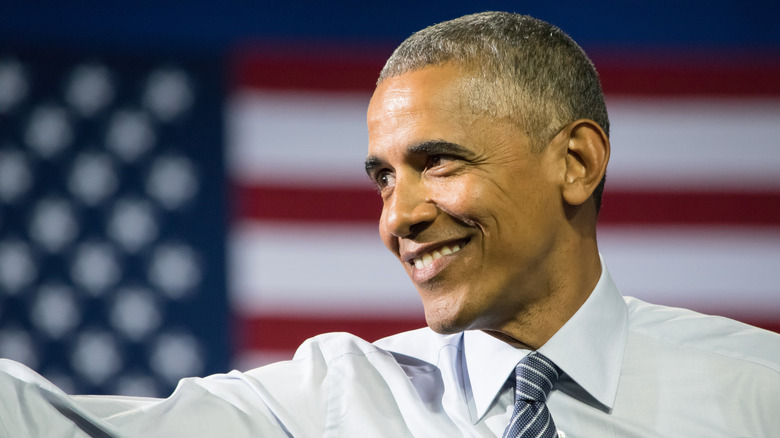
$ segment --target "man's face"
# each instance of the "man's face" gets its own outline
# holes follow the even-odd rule
[[[466,329],[500,329],[531,303],[541,298],[564,274],[551,263],[560,244],[560,231],[566,224],[559,186],[566,169],[559,148],[548,147],[540,152],[533,152],[528,136],[512,121],[475,114],[466,101],[463,90],[467,85],[454,65],[429,67],[385,80],[376,89],[368,109],[369,151],[366,164],[368,173],[378,185],[384,204],[379,227],[383,242],[399,259],[421,295],[428,325],[440,333],[451,333]]]

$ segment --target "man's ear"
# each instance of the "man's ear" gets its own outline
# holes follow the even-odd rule
[[[566,129],[568,133],[568,146],[566,156],[566,170],[562,190],[563,200],[570,205],[580,205],[587,201],[604,176],[610,154],[610,146],[608,137],[601,127],[594,121],[586,119],[580,119],[568,125]]]

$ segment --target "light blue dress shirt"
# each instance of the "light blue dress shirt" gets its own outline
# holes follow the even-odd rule
[[[481,437],[501,436],[513,410],[513,384],[508,379],[518,361],[528,353],[478,331],[442,336],[426,328],[389,337],[372,344],[347,334],[326,334],[303,343],[294,359],[245,372],[182,380],[175,392],[167,399],[91,396],[67,396],[29,369],[11,361],[0,361],[0,437],[130,436],[135,437]],[[597,285],[587,302],[539,351],[556,363],[564,373],[547,400],[561,437],[780,437],[780,336],[723,318],[706,316],[685,310],[652,305],[630,298],[622,298],[605,268]]]

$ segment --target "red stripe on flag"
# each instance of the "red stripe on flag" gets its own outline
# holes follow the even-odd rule
[[[393,49],[389,47],[327,46],[291,46],[275,45],[271,47],[256,46],[240,49],[234,58],[233,67],[233,83],[241,87],[249,88],[305,91],[372,92],[380,71]]]
[[[377,223],[381,212],[382,202],[376,190],[352,186],[340,187],[296,187],[269,185],[247,186],[235,185],[236,213],[239,217],[258,220],[313,222],[321,223],[336,222],[364,222]]]
[[[264,315],[251,317],[247,316],[237,318],[237,338],[240,350],[293,350],[305,340],[319,334],[333,332],[349,332],[361,338],[371,342],[394,334],[427,326],[425,320],[421,318],[363,318],[331,316],[327,317],[308,317],[296,315]]]
[[[656,192],[607,190],[604,195],[600,223],[623,225],[735,225],[780,226],[780,192]],[[308,222],[324,223],[333,222],[353,222],[377,223],[381,210],[381,199],[373,189],[357,187],[298,187],[267,185],[235,185],[235,212],[238,217],[255,220]]]
[[[780,193],[772,192],[763,193],[727,192],[640,192],[606,191],[604,195],[600,223],[611,224],[653,225],[735,225],[780,226]]]
[[[780,96],[780,53],[708,52],[693,53],[689,51],[682,53],[667,50],[663,53],[634,52],[626,53],[620,50],[605,51],[602,56],[598,55],[594,56],[594,62],[600,75],[604,92],[609,95],[620,94],[625,95],[678,96],[727,97],[759,97]]]
[[[753,53],[731,52],[695,54],[687,53],[630,52],[606,49],[594,51],[593,57],[607,94],[618,94],[662,96],[666,95],[720,97],[726,96],[755,97],[780,96],[780,53]],[[319,47],[305,46],[252,46],[239,49],[233,59],[233,85],[246,88],[346,92],[350,91],[371,92],[385,61],[392,51],[390,46],[340,46],[324,45]]]

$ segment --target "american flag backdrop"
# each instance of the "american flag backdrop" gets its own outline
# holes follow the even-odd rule
[[[21,360],[70,392],[168,395],[180,377],[244,369],[288,357],[305,338],[327,331],[349,331],[369,340],[424,325],[422,306],[410,281],[377,236],[380,200],[363,172],[367,141],[365,111],[380,67],[402,36],[396,28],[412,30],[459,13],[414,21],[402,12],[307,4],[316,21],[280,6],[212,6],[201,12],[139,2],[147,9],[127,14],[127,25],[97,13],[76,30],[67,19],[42,21],[40,35],[75,34],[70,44],[36,44],[22,19],[16,27],[7,19],[14,11],[0,4],[0,37],[15,32],[25,44],[0,43],[0,356]],[[601,21],[601,27],[636,39],[600,36],[613,46],[586,45],[603,78],[612,125],[612,154],[599,229],[600,249],[621,291],[655,303],[688,307],[780,331],[780,58],[772,47],[741,50],[745,44],[719,50],[655,47],[649,29],[665,19],[642,13],[647,22]],[[713,33],[692,5],[674,16],[700,27],[686,29],[670,24],[669,37]],[[580,41],[554,7],[537,6]],[[730,18],[772,17],[731,8]],[[61,13],[71,17],[88,12],[75,6]],[[85,42],[91,34],[106,36],[101,45]],[[15,15],[38,18],[35,5]],[[732,35],[738,27],[721,26],[723,35]],[[149,48],[159,39],[167,50]],[[305,37],[288,38],[294,28]]]
[[[161,56],[67,53],[62,51],[9,48],[0,51],[0,343],[0,357],[12,358],[29,365],[67,391],[83,393],[117,393],[143,395],[168,395],[181,377],[224,371],[229,365],[228,309],[224,277],[225,195],[222,159],[222,74],[216,59],[187,60]]]

